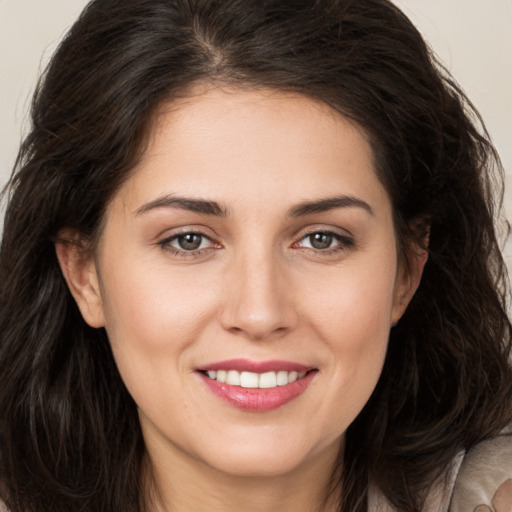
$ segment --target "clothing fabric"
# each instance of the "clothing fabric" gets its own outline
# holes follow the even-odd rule
[[[503,435],[481,443],[468,453],[460,469],[459,475],[455,483],[450,512],[512,512],[512,428],[509,428]]]
[[[459,452],[443,477],[434,484],[428,496],[422,512],[512,512],[512,427],[508,427],[499,436],[480,443],[468,452]],[[389,503],[379,491],[372,488],[369,497],[369,512],[395,512]]]

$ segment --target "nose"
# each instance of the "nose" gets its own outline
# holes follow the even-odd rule
[[[221,314],[221,323],[223,328],[231,333],[243,336],[251,340],[260,341],[282,335],[290,331],[296,326],[298,317],[294,303],[293,288],[282,262],[270,251],[258,254],[247,254],[241,255],[231,264],[226,276],[223,307]]]

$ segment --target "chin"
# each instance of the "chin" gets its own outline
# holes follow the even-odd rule
[[[321,446],[313,444],[302,436],[294,439],[281,433],[277,436],[267,436],[263,434],[255,440],[246,440],[248,439],[225,441],[218,444],[218,450],[211,446],[207,447],[207,452],[203,453],[202,459],[210,467],[226,475],[252,478],[277,477],[289,475],[311,465],[315,459],[324,458],[328,454],[334,459],[339,451],[340,439],[326,446]]]
[[[225,457],[221,461],[217,460],[209,466],[222,473],[231,477],[252,478],[264,478],[273,477],[275,478],[291,474],[298,470],[304,462],[303,458],[298,457],[294,454],[271,454],[260,450],[259,454],[252,456],[244,454],[238,454],[233,457]]]

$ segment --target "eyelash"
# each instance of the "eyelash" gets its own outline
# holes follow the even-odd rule
[[[337,233],[338,232],[321,229],[314,229],[302,235],[300,239],[292,244],[292,247],[313,251],[318,254],[324,255],[328,255],[347,250],[355,246],[355,242],[351,237]],[[299,244],[305,240],[310,239],[316,235],[320,235],[330,237],[332,238],[331,242],[336,242],[335,245],[322,249],[318,249],[314,247],[305,247]]]
[[[193,230],[177,233],[156,243],[165,250],[175,256],[185,258],[193,258],[202,256],[204,252],[213,249],[218,249],[222,247],[221,244],[215,242],[207,235],[201,231]],[[315,229],[306,233],[299,239],[290,246],[295,249],[302,249],[315,252],[316,254],[327,255],[350,249],[355,245],[354,240],[350,237],[329,230]],[[316,235],[331,237],[331,243],[336,242],[334,246],[330,246],[323,249],[319,249],[314,247],[304,247],[302,244],[304,240],[310,239]],[[197,249],[188,250],[183,248],[174,247],[172,243],[188,236],[196,236],[201,237],[201,242]],[[206,247],[201,247],[206,239],[211,244]]]
[[[215,242],[206,234],[200,231],[194,230],[190,230],[177,233],[158,242],[157,244],[162,247],[165,251],[170,252],[172,255],[184,258],[192,258],[202,256],[205,251],[214,248],[216,249],[221,247],[221,245]],[[202,247],[192,250],[187,250],[183,248],[174,247],[171,243],[187,236],[196,236],[201,237],[201,246],[206,239],[212,244],[207,247]]]

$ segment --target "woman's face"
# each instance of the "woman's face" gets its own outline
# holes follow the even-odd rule
[[[212,90],[163,107],[157,117],[149,147],[133,175],[125,182],[111,202],[95,258],[84,267],[71,286],[86,320],[93,326],[105,326],[121,376],[139,408],[141,424],[150,455],[178,464],[192,461],[231,475],[274,475],[288,473],[336,452],[342,443],[344,432],[366,403],[380,377],[391,325],[400,318],[419,280],[421,264],[411,265],[412,273],[405,277],[397,265],[397,254],[390,199],[376,175],[369,143],[358,126],[322,104],[302,96],[266,91]],[[66,274],[66,258],[59,254]]]

